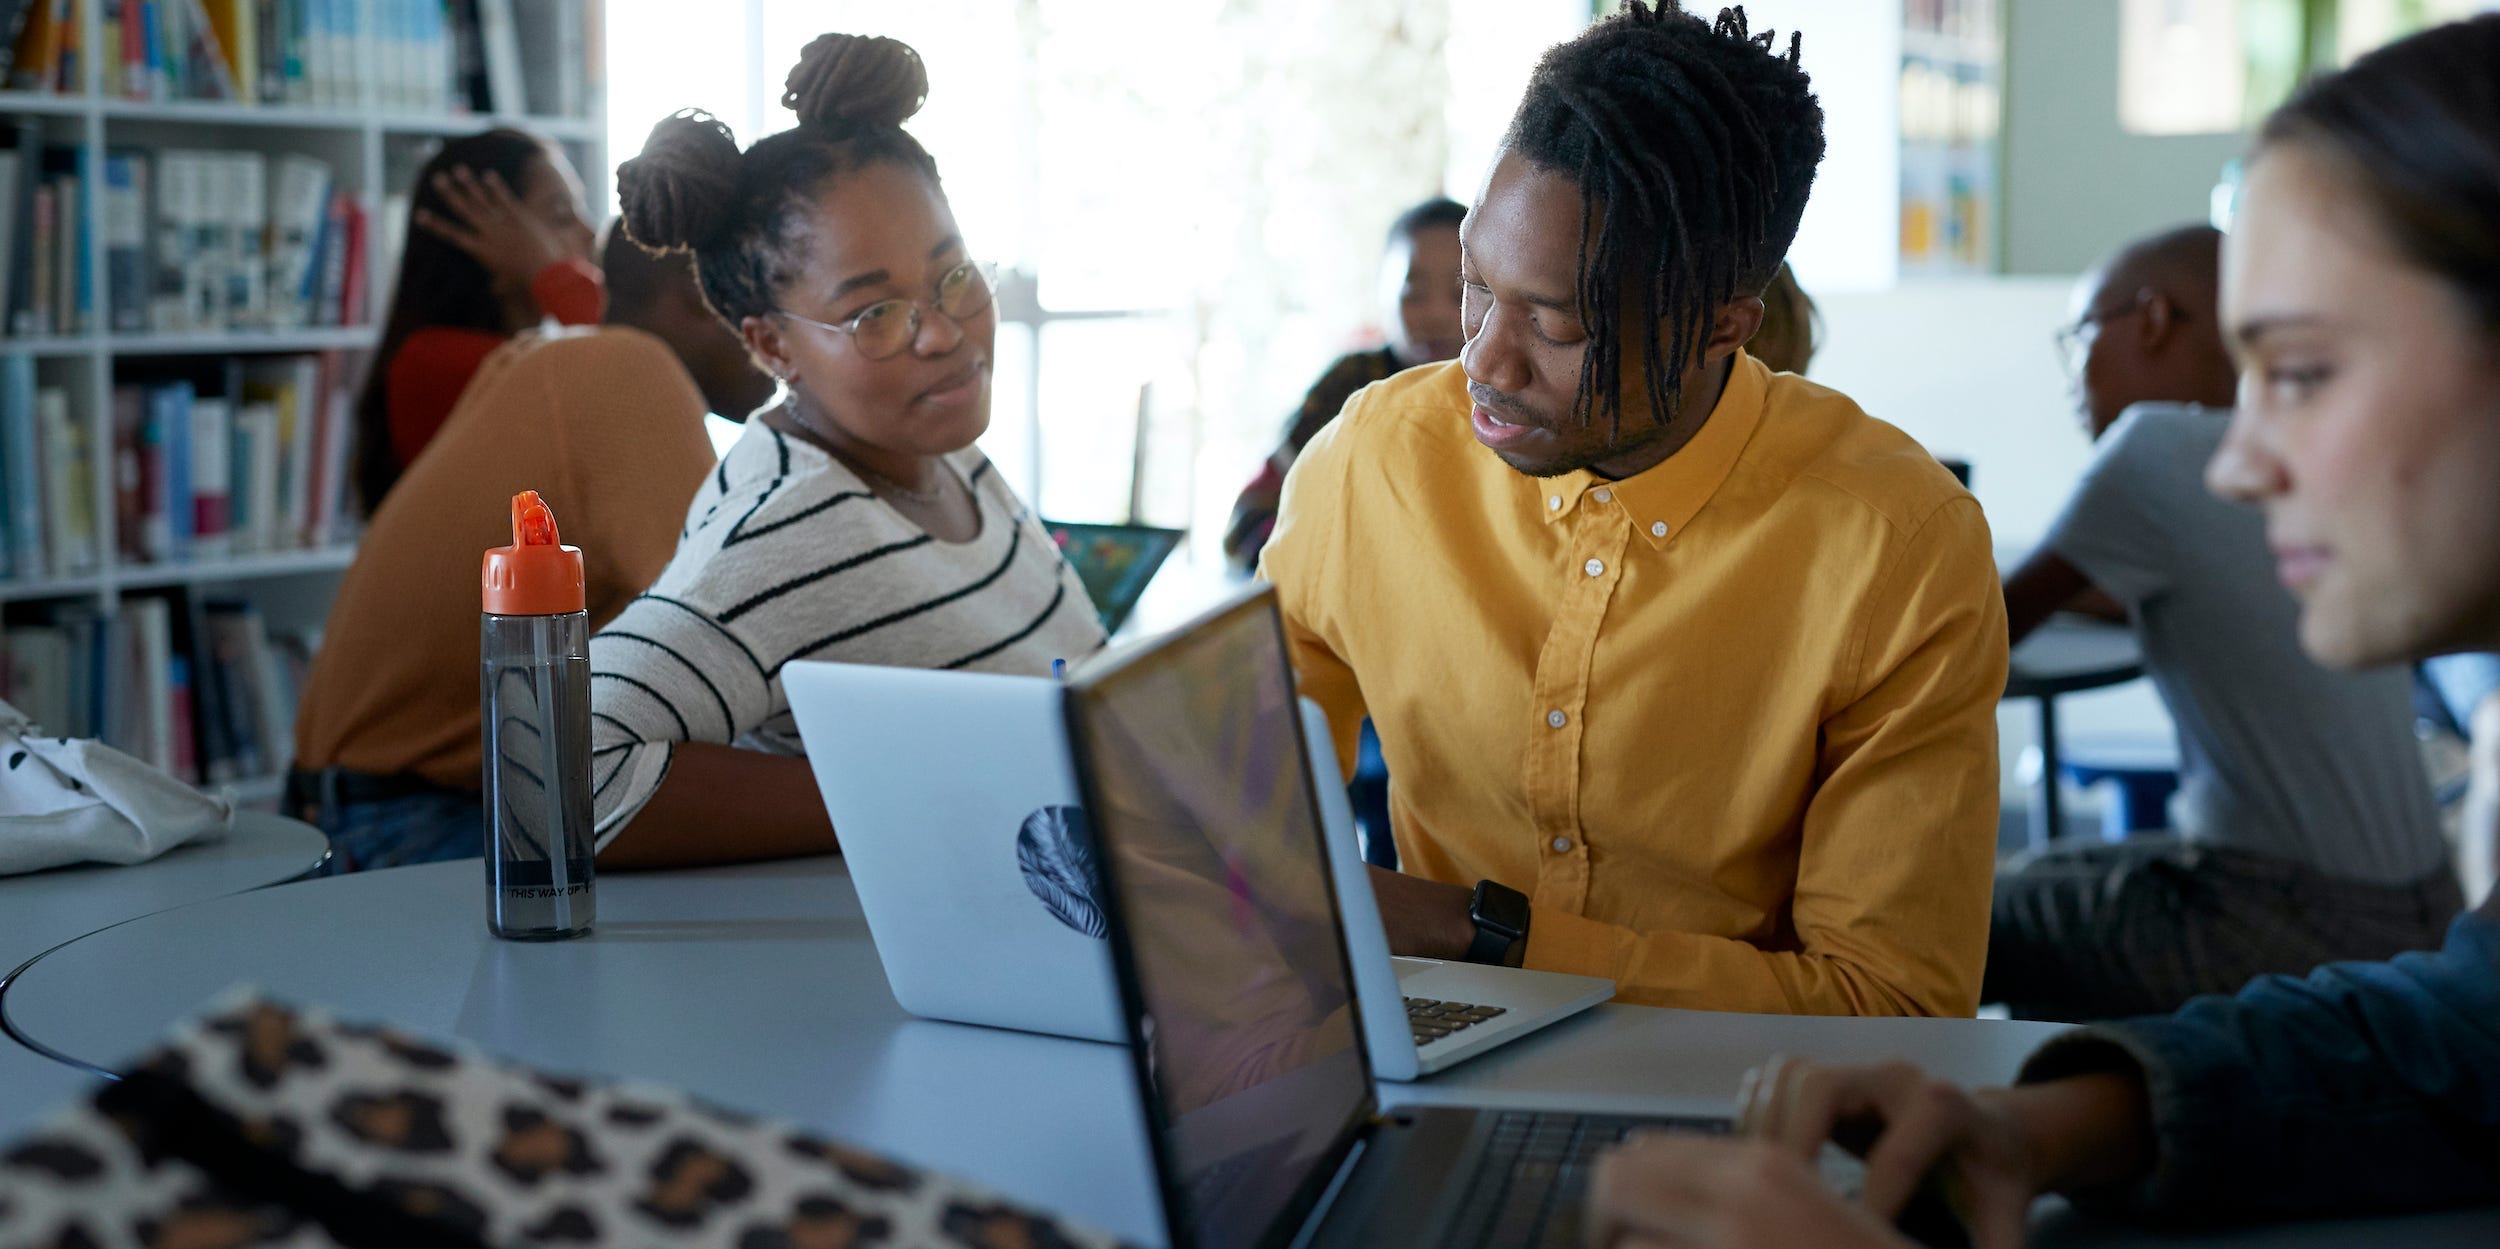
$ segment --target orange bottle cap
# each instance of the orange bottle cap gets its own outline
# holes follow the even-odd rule
[[[491,549],[484,553],[482,572],[483,612],[496,615],[558,615],[586,610],[584,563],[579,548],[561,545],[553,514],[535,490],[515,495],[512,502],[513,545]]]

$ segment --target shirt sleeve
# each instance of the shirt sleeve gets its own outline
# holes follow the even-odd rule
[[[531,293],[541,312],[565,325],[592,325],[601,322],[605,308],[604,278],[597,267],[582,259],[568,258],[544,266],[531,280]]]
[[[2165,425],[2145,412],[2130,412],[2108,431],[2077,489],[2051,527],[2044,545],[2084,574],[2093,585],[2131,608],[2169,589],[2177,567],[2173,527],[2160,505],[2163,491],[2172,488],[2180,466],[2162,463]],[[2202,492],[2201,480],[2192,487]]]
[[[597,843],[603,849],[647,803],[664,779],[678,743],[734,744],[778,712],[778,683],[770,678],[749,643],[690,598],[646,595],[634,601],[590,642],[592,713],[592,781]]]
[[[1316,703],[1326,715],[1342,775],[1351,777],[1355,768],[1366,704],[1352,667],[1339,648],[1334,621],[1343,599],[1335,584],[1343,562],[1348,452],[1347,424],[1341,422],[1320,430],[1285,478],[1275,526],[1259,560],[1260,575],[1275,585],[1300,695]]]
[[[478,330],[432,327],[410,333],[390,362],[385,386],[392,451],[402,469],[413,463],[448,419],[470,382],[489,356],[506,343],[505,338]]]
[[[1904,542],[1863,610],[1853,698],[1822,723],[1816,788],[1804,816],[1791,916],[1795,950],[1767,949],[1749,942],[1684,932],[1635,930],[1556,910],[1533,913],[1526,962],[1532,969],[1611,973],[1625,1001],[1765,1013],[1970,1016],[1977,1007],[1986,948],[1994,864],[1998,795],[1995,710],[2007,672],[2006,624],[1987,531],[1975,500],[1960,495],[1940,507]]]
[[[2136,1071],[2146,1082],[2156,1143],[2155,1169],[2139,1183],[2078,1196],[2080,1201],[2155,1221],[2234,1221],[2361,1214],[2500,1201],[2500,917],[2469,915],[2456,920],[2440,952],[2402,954],[2389,962],[2330,964],[2303,977],[2263,976],[2235,995],[2200,997],[2173,1014],[2081,1030],[2051,1041],[2026,1064],[2019,1081],[2033,1083],[2100,1071]]]

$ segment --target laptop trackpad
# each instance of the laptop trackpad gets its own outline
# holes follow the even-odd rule
[[[1400,956],[1392,959],[1398,981],[1402,984],[1420,976],[1429,974],[1437,969],[1452,966],[1447,961]]]

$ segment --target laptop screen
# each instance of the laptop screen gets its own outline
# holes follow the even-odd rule
[[[1045,521],[1045,525],[1062,554],[1078,574],[1097,610],[1106,632],[1117,633],[1140,601],[1149,582],[1185,535],[1179,530],[1146,526]]]
[[[1122,963],[1176,1246],[1222,1249],[1285,1243],[1310,1209],[1372,1108],[1370,1077],[1273,592],[1262,588],[1228,609],[1076,682],[1073,719],[1085,766],[1088,805],[1105,858]]]

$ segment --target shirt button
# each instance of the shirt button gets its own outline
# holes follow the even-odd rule
[[[1557,729],[1564,728],[1568,721],[1568,717],[1565,712],[1559,709],[1549,711],[1546,721],[1550,727]]]
[[[1556,854],[1568,853],[1574,848],[1571,838],[1558,836],[1551,841],[1551,848]]]
[[[1670,527],[1664,522],[1654,522],[1650,527],[1650,531],[1653,536],[1662,538],[1666,536]]]
[[[1549,510],[1555,511],[1559,511],[1563,502],[1560,496],[1549,496],[1548,503]]]
[[[1594,578],[1602,575],[1605,570],[1604,563],[1600,560],[1592,558],[1585,563],[1584,570],[1587,576]]]
[[[1601,487],[1593,492],[1593,497],[1596,502],[1603,503],[1611,502],[1611,491]]]

